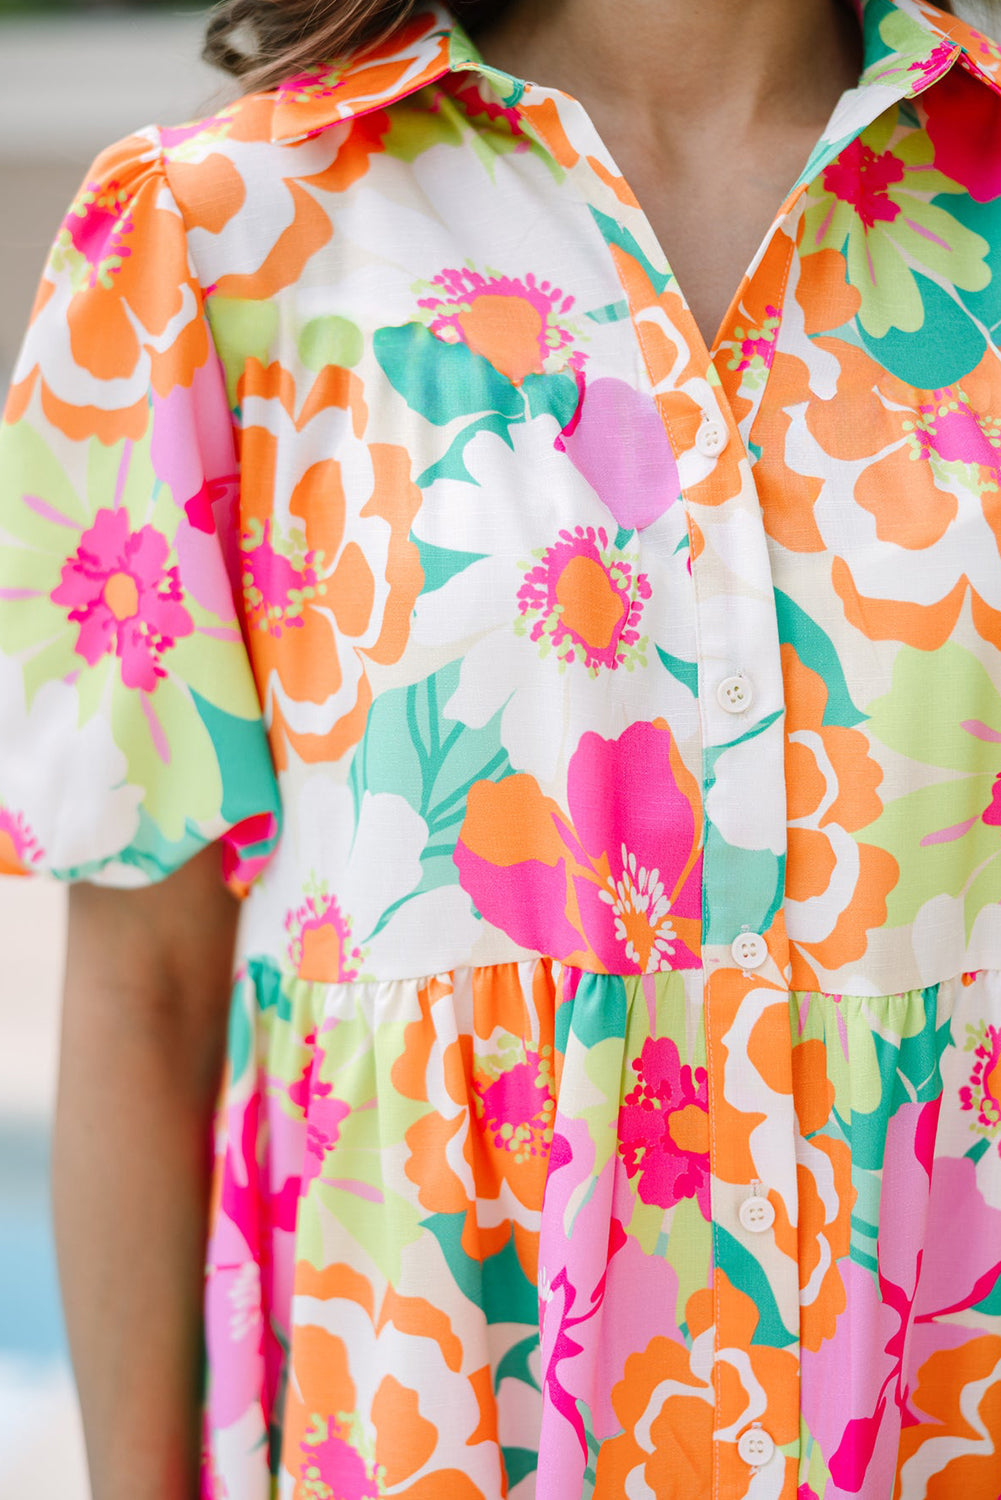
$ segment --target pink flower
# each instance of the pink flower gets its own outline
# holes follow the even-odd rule
[[[544,1048],[542,1054],[527,1048],[523,1059],[497,1074],[474,1078],[478,1111],[492,1135],[496,1147],[510,1151],[519,1160],[543,1154],[550,1142],[555,1106],[553,1087],[551,1048]]]
[[[194,633],[193,619],[181,602],[183,594],[177,567],[166,567],[170,549],[166,538],[149,524],[131,532],[125,509],[103,509],[97,512],[91,527],[82,535],[77,550],[63,566],[60,583],[50,596],[55,603],[69,606],[69,619],[80,626],[75,649],[91,667],[111,652],[120,659],[123,685],[151,693],[166,672],[161,659],[178,639]]]
[[[668,727],[660,721],[634,724],[613,741],[585,732],[569,762],[567,784],[568,815],[527,774],[476,783],[469,792],[465,819],[454,856],[462,885],[485,918],[523,946],[598,972],[640,973],[699,966],[701,926],[701,816],[698,787],[684,766]]]
[[[648,576],[634,569],[635,559],[611,544],[604,528],[561,530],[554,544],[536,553],[537,563],[526,572],[517,596],[520,615],[526,625],[531,621],[530,637],[545,652],[552,648],[564,664],[579,662],[595,676],[602,669],[632,668],[637,662],[646,663],[643,654],[646,643],[639,630],[644,604],[652,596]]]
[[[470,268],[442,270],[430,283],[431,295],[418,299],[432,333],[444,343],[464,344],[488,361],[513,384],[520,386],[526,377],[567,369],[582,371],[585,355],[574,347],[577,326],[569,318],[575,299],[545,280],[540,283],[531,271],[523,279],[483,273]]]
[[[863,225],[869,230],[878,222],[893,222],[900,212],[900,205],[889,196],[888,188],[904,179],[904,163],[890,152],[876,153],[861,138],[857,138],[841,151],[836,160],[823,171],[823,187],[837,198],[852,205]]]
[[[300,1476],[309,1481],[309,1488],[318,1495],[325,1493],[340,1500],[377,1500],[380,1490],[364,1459],[344,1436],[342,1425],[335,1417],[328,1417],[325,1424],[325,1435],[317,1442],[304,1442],[299,1445],[302,1456]]]
[[[638,1077],[637,1086],[626,1095],[618,1118],[620,1150],[630,1177],[640,1174],[639,1195],[643,1202],[668,1208],[685,1198],[696,1198],[707,1222],[711,1219],[707,1073],[704,1068],[682,1067],[676,1042],[667,1037],[646,1039],[641,1056],[631,1064]]]
[[[954,67],[934,87],[923,95],[922,104],[927,113],[927,131],[935,152],[935,167],[945,175],[966,188],[975,201],[985,203],[994,200],[1001,192],[1001,154],[999,150],[997,100],[993,90],[986,89],[962,67]]]
[[[322,889],[306,895],[302,905],[286,913],[285,926],[290,938],[288,949],[289,959],[299,977],[306,980],[323,981],[332,978],[338,982],[357,979],[366,952],[355,942],[350,917],[343,912],[335,896]]]
[[[0,804],[0,873],[20,873],[29,869],[43,859],[43,851],[34,833],[23,814]]]
[[[261,1401],[266,1424],[276,1412],[285,1355],[282,1343],[290,1324],[292,1249],[300,1190],[298,1171],[286,1171],[286,1164],[302,1159],[304,1125],[255,1091],[246,1103],[232,1106],[227,1113],[229,1132],[224,1154],[218,1207],[211,1230],[207,1260],[209,1270],[205,1298],[205,1327],[212,1376],[208,1404],[212,1427],[225,1428],[244,1415],[253,1402]]]
[[[599,1444],[622,1429],[611,1397],[631,1357],[655,1336],[682,1342],[674,1314],[678,1296],[677,1271],[661,1253],[647,1253],[624,1227],[634,1208],[633,1195],[613,1154],[600,1169],[596,1168],[594,1139],[585,1120],[560,1114],[554,1135],[543,1207],[539,1260],[541,1382],[543,1387],[542,1442],[550,1456],[549,1500],[567,1500],[581,1495],[589,1449],[583,1414]],[[591,1092],[582,1050],[568,1054],[560,1093],[575,1094],[583,1082],[585,1099]],[[614,1129],[614,1104],[610,1103],[609,1129]],[[578,989],[572,1001],[586,1004]]]
[[[975,1111],[976,1119],[972,1128],[989,1139],[1001,1134],[1001,1029],[982,1019],[977,1029],[968,1038],[966,1050],[973,1050],[975,1059],[968,1084],[960,1088],[959,1097],[963,1111]]]
[[[803,1402],[807,1423],[820,1444],[832,1478],[824,1500],[892,1493],[902,1429],[923,1418],[911,1401],[923,1367],[934,1352],[955,1349],[978,1334],[955,1318],[989,1296],[1001,1272],[1001,1212],[986,1204],[977,1185],[975,1163],[968,1157],[934,1156],[941,1098],[923,1104],[902,1103],[889,1120],[882,1174],[877,1274],[849,1259],[842,1266],[848,1308],[837,1321],[834,1337],[815,1351],[803,1350]]]

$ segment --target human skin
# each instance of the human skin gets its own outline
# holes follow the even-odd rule
[[[210,1119],[222,1068],[237,907],[218,879],[218,851],[208,850],[161,884],[139,892],[73,887],[53,1168],[56,1236],[70,1345],[80,1392],[94,1500],[196,1500],[197,1423],[202,1265],[206,1233]],[[560,87],[583,102],[659,236],[702,329],[710,341],[754,251],[796,177],[842,90],[855,84],[859,67],[857,25],[835,0],[517,0],[497,25],[477,38],[486,59],[514,74]]]
[[[54,1225],[68,1335],[80,1399],[94,1500],[193,1500],[197,1494],[198,1422],[203,1257],[206,1237],[212,1112],[222,1070],[238,903],[222,884],[218,847],[208,849],[159,886],[128,892],[82,885],[72,887],[52,1175]]]
[[[804,166],[841,93],[857,84],[862,58],[858,21],[844,0],[582,0],[514,0],[495,25],[476,36],[485,58],[514,75],[558,87],[581,102],[647,215],[710,349],[727,307],[761,241]]]

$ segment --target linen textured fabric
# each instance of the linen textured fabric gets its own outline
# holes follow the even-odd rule
[[[1001,49],[922,0],[869,0],[860,11],[866,61],[775,219],[708,350],[649,223],[578,101],[489,68],[445,8],[424,9],[386,43],[178,128],[144,129],[98,158],[54,245],[9,398],[0,449],[0,866],[126,886],[160,879],[216,839],[241,912],[206,1272],[203,1500],[739,1500],[997,1500],[1001,1490],[1001,163]]]

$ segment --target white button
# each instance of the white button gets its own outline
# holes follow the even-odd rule
[[[745,969],[755,969],[761,967],[768,957],[768,949],[765,939],[757,933],[747,932],[739,935],[731,944],[731,953],[738,968]]]
[[[744,1229],[753,1233],[765,1232],[771,1228],[775,1219],[775,1210],[769,1199],[763,1196],[750,1196],[741,1203],[738,1213],[740,1222]]]
[[[706,457],[715,457],[722,453],[728,445],[729,435],[726,426],[720,421],[707,417],[701,423],[696,433],[695,444],[699,453]]]
[[[750,679],[742,674],[735,674],[723,679],[717,687],[717,698],[722,708],[728,713],[739,714],[746,712],[750,706],[753,698],[753,687]]]
[[[751,1466],[760,1467],[769,1462],[775,1451],[775,1444],[769,1434],[756,1424],[742,1432],[737,1444],[739,1456]]]

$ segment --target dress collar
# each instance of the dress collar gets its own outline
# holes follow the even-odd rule
[[[463,27],[440,0],[432,0],[381,44],[352,53],[343,60],[326,63],[281,84],[273,93],[272,141],[287,142],[308,137],[332,125],[390,105],[453,72],[474,71],[497,86],[509,104],[516,104],[527,88],[523,81],[487,66]],[[861,19],[864,39],[864,65],[857,89],[851,92],[857,111],[873,116],[871,90],[887,100],[914,97],[942,77],[956,60],[993,90],[1001,94],[1001,47],[975,29],[924,0],[851,0]]]

